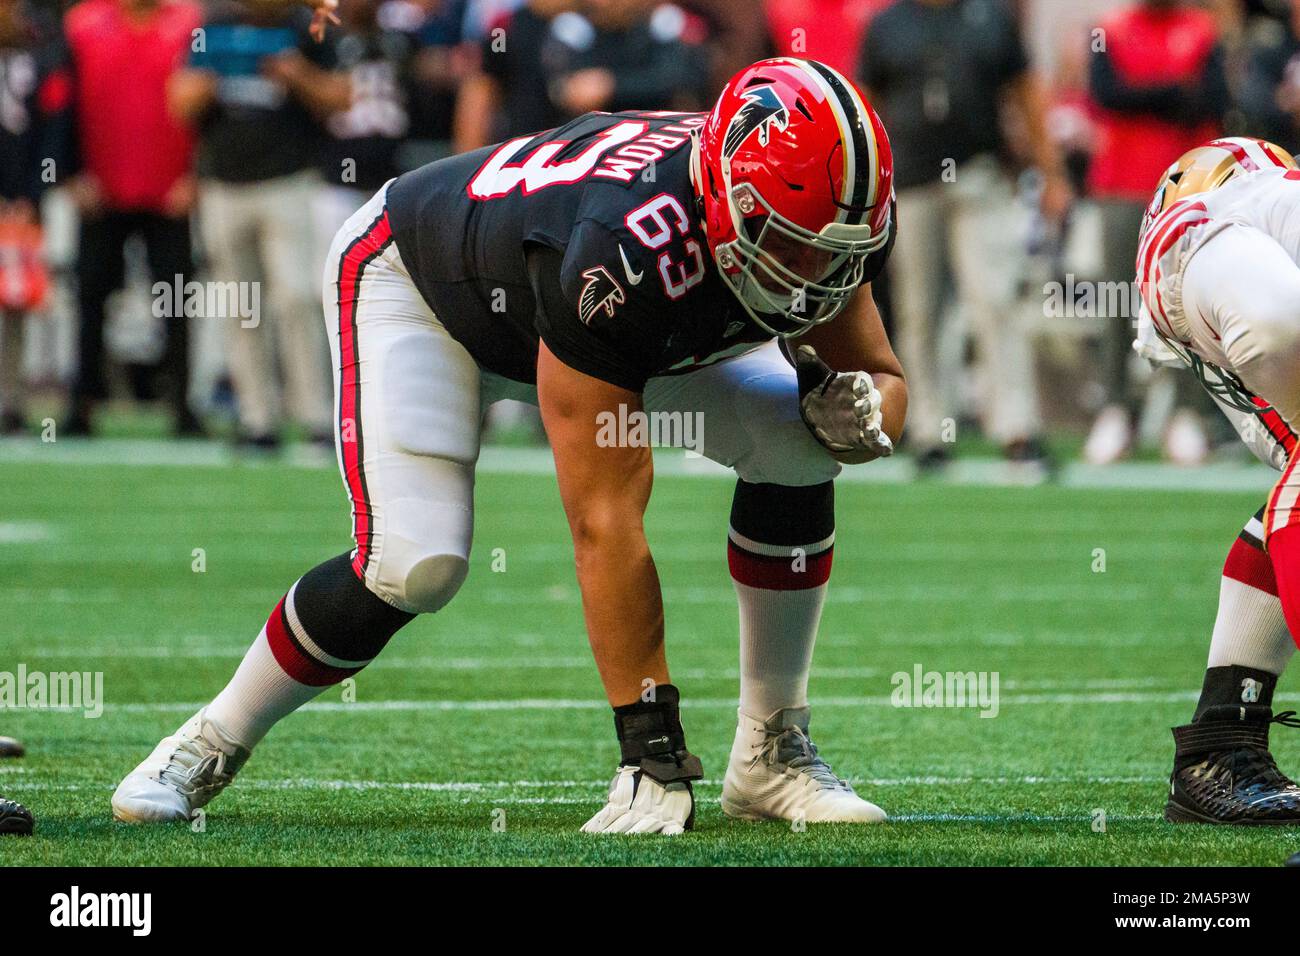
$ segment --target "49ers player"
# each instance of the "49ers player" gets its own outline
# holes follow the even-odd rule
[[[702,414],[704,454],[738,473],[727,553],[740,607],[741,683],[739,723],[723,790],[723,811],[735,817],[872,823],[885,815],[834,774],[809,739],[808,674],[834,543],[833,481],[842,466],[890,454],[904,422],[907,389],[867,285],[883,266],[895,232],[891,153],[883,127],[852,83],[822,63],[774,58],[737,73],[708,115],[654,112],[592,113],[555,129],[431,164],[392,181],[346,224],[334,242],[325,277],[325,304],[335,362],[338,456],[352,507],[355,548],[306,572],[281,600],[228,686],[127,776],[112,799],[115,816],[126,821],[183,820],[227,785],[274,722],[366,665],[415,614],[436,612],[451,600],[469,573],[474,474],[484,410],[509,396],[539,402],[571,531],[589,639],[613,712],[622,757],[605,805],[584,827],[588,832],[680,832],[691,827],[700,761],[688,751],[665,656],[662,596],[642,524],[653,476],[647,447],[602,447],[597,435],[602,413],[643,410]]]
[[[1300,425],[1300,170],[1292,156],[1276,145],[1249,138],[1226,138],[1192,150],[1175,162],[1162,178],[1144,223],[1137,266],[1144,307],[1139,321],[1138,350],[1156,361],[1181,361],[1191,367],[1258,456],[1283,472],[1264,507],[1248,522],[1228,553],[1202,694],[1191,723],[1173,730],[1177,748],[1165,818],[1174,822],[1242,824],[1300,824],[1300,788],[1278,769],[1267,743],[1271,723],[1300,726],[1293,711],[1274,715],[1270,706],[1277,681],[1295,649],[1294,637],[1300,634],[1300,475],[1297,471],[1296,430]]]

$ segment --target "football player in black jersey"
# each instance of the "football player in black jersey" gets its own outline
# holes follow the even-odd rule
[[[553,450],[562,501],[569,521],[590,643],[612,708],[622,757],[605,805],[583,828],[591,832],[679,832],[692,826],[700,761],[688,751],[666,660],[660,586],[642,526],[653,474],[644,421],[692,422],[697,451],[737,472],[727,555],[740,606],[741,684],[739,723],[723,789],[723,810],[736,818],[872,823],[885,815],[832,772],[808,737],[807,682],[834,542],[833,481],[841,467],[891,454],[906,412],[906,386],[868,287],[883,265],[896,229],[889,144],[878,118],[849,80],[813,60],[777,59],[759,62],[734,77],[708,115],[652,112],[588,113],[565,126],[438,162],[394,179],[343,227],[325,269],[325,302],[335,364],[338,455],[353,514],[354,549],[313,568],[288,590],[227,687],[128,775],[113,797],[114,814],[126,821],[183,820],[224,788],[274,722],[366,665],[413,615],[438,611],[455,595],[469,571],[473,482],[484,410],[509,396],[538,402]]]

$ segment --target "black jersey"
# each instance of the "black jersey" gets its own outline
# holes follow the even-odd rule
[[[638,392],[649,377],[679,371],[746,350],[772,337],[752,323],[718,274],[710,258],[689,174],[690,133],[705,121],[703,114],[627,112],[587,114],[557,129],[439,161],[399,177],[388,189],[387,204],[395,241],[412,280],[446,328],[484,368],[517,381],[534,383],[539,339],[562,361],[581,372]]]

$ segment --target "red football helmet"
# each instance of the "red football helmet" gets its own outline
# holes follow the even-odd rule
[[[721,276],[759,327],[776,335],[792,337],[835,317],[861,282],[866,257],[888,243],[893,195],[893,157],[882,122],[854,85],[835,70],[813,60],[778,58],[759,61],[735,75],[726,86],[698,136],[692,167],[694,184],[702,199],[708,243]]]

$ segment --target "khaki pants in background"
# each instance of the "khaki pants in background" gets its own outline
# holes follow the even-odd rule
[[[215,282],[259,282],[260,316],[256,326],[246,327],[237,316],[223,318],[229,370],[238,402],[241,429],[251,437],[275,433],[285,415],[318,436],[331,433],[332,388],[319,294],[319,240],[315,233],[313,205],[322,186],[316,173],[306,171],[261,182],[238,184],[206,180],[201,189],[200,228],[210,265],[208,280]],[[283,380],[283,400],[277,382]]]
[[[906,432],[911,448],[922,452],[940,445],[945,419],[959,419],[961,411],[955,391],[961,368],[949,368],[942,349],[945,276],[951,271],[959,304],[976,343],[980,361],[978,382],[983,406],[981,416],[987,435],[1001,444],[1038,435],[1041,425],[1033,346],[1018,307],[1017,295],[1024,262],[1025,210],[1016,200],[1012,182],[993,157],[976,157],[956,169],[955,180],[902,189],[898,193],[899,231],[890,263],[895,305],[895,342],[909,383],[909,411]]]

